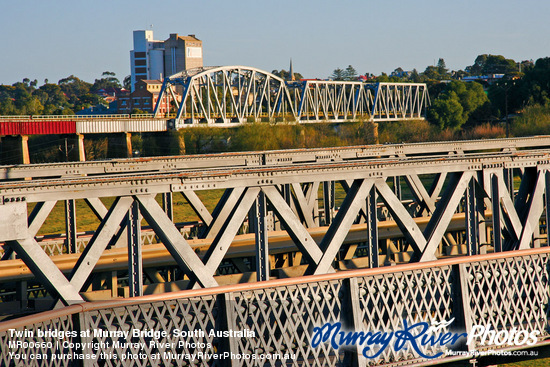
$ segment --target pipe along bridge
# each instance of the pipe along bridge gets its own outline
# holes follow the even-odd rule
[[[125,358],[125,365],[186,365],[192,362],[177,356],[201,352],[210,356],[200,364],[225,365],[230,361],[212,357],[215,353],[256,354],[263,360],[238,359],[230,363],[237,365],[407,365],[471,359],[460,352],[547,346],[548,278],[548,229],[550,174],[550,136],[517,139],[372,146],[88,162],[2,167],[0,229],[3,251],[0,266],[0,312],[12,316],[49,309],[53,310],[0,322],[0,342],[2,365],[25,365],[28,361],[9,358],[7,350],[20,356],[77,353],[93,356],[84,365],[100,365]],[[314,328],[340,321],[348,330],[379,331],[402,330],[405,324],[442,322],[454,319],[453,324],[440,326],[443,332],[475,334],[483,324],[508,337],[514,328],[533,337],[529,344],[517,345],[473,338],[468,344],[420,345],[418,349],[375,346],[364,355],[364,345],[347,348],[316,342]],[[100,330],[94,335],[70,335],[68,344],[15,346],[14,341],[48,342],[57,338],[39,336],[38,330]],[[57,201],[63,202],[67,233],[50,238],[37,234],[48,218],[54,215]],[[92,233],[79,233],[78,215],[84,206],[96,216],[97,227]],[[174,330],[240,330],[236,337],[217,333],[185,337]],[[100,331],[139,331],[126,346],[113,347],[117,337]],[[146,335],[145,330],[167,331],[157,339]],[[42,365],[67,365],[71,362],[48,359]],[[377,359],[367,358],[380,350]],[[193,213],[179,209],[187,205]]]

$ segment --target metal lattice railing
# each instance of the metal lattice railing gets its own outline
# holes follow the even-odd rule
[[[536,330],[541,332],[539,339],[544,339],[550,335],[547,328],[548,296],[548,254],[539,254],[509,259],[501,259],[465,264],[461,264],[461,272],[465,279],[466,316],[471,324],[490,324],[494,330],[510,329],[515,328],[530,331]],[[494,343],[484,346],[477,344],[472,347],[476,349],[485,349],[497,347]]]
[[[304,284],[231,293],[228,297],[235,302],[230,302],[231,310],[230,319],[235,320],[231,326],[236,330],[254,330],[255,338],[237,338],[234,346],[239,354],[256,354],[261,357],[257,360],[242,359],[236,362],[236,366],[279,365],[293,365],[300,360],[304,365],[323,366],[341,365],[344,355],[326,345],[321,345],[317,348],[311,348],[311,331],[313,327],[322,325],[327,322],[339,321],[343,316],[343,306],[346,296],[342,281],[335,281],[317,282]],[[280,360],[268,359],[268,355],[281,355]],[[284,354],[294,354],[294,359],[290,355],[286,359]]]
[[[64,334],[71,333],[78,329],[73,322],[73,315],[64,315],[59,317],[55,317],[51,319],[21,327],[5,332],[0,332],[0,366],[32,367],[45,366],[70,366],[74,365],[74,360],[66,358],[52,358],[52,356],[68,356],[79,351],[72,346],[80,339],[78,337],[68,336],[58,337],[59,333],[54,336],[47,336],[39,334],[39,332],[50,331],[60,332]]]
[[[64,366],[70,363],[50,357],[60,353],[87,353],[96,357],[85,361],[84,365],[166,366],[215,366],[225,364],[224,359],[214,355],[237,356],[232,365],[241,366],[345,366],[353,364],[394,366],[427,361],[411,349],[389,347],[381,351],[374,345],[365,355],[381,354],[374,359],[363,357],[364,345],[335,349],[328,341],[312,347],[313,329],[328,323],[340,322],[347,330],[381,332],[403,329],[403,325],[424,322],[431,324],[454,320],[454,324],[443,325],[442,332],[470,332],[474,325],[490,325],[497,331],[515,328],[528,331],[537,330],[539,342],[547,338],[548,270],[549,251],[547,247],[522,251],[458,258],[384,268],[359,270],[305,278],[286,279],[252,284],[243,284],[214,289],[202,289],[116,302],[92,303],[69,307],[69,311],[59,317],[60,311],[47,313],[42,318],[38,316],[0,323],[0,341],[2,366]],[[83,343],[82,349],[37,348],[14,348],[9,342],[58,342],[58,337],[47,338],[37,336],[38,329],[63,331],[90,330],[90,334],[80,334],[67,340]],[[10,358],[10,352],[21,355],[44,354],[50,359],[30,364],[28,360]],[[478,351],[510,346],[476,342],[468,346],[458,346]],[[448,346],[427,346],[421,346],[421,353],[430,356],[447,351]],[[15,329],[23,334],[15,337],[9,329]],[[155,337],[146,332],[167,333]],[[223,334],[224,330],[238,334]],[[254,355],[257,359],[245,358]]]
[[[84,315],[86,328],[97,331],[89,339],[90,345],[97,345],[99,348],[90,348],[83,352],[95,355],[100,365],[113,366],[120,365],[117,361],[126,360],[133,366],[147,366],[164,365],[160,360],[152,359],[152,355],[159,355],[162,361],[175,361],[175,365],[181,366],[190,365],[217,366],[217,361],[207,358],[187,362],[181,355],[191,355],[199,350],[205,354],[213,355],[217,350],[222,350],[221,339],[209,334],[208,330],[218,330],[223,328],[222,311],[219,298],[214,296],[204,296],[199,298],[188,298],[145,304],[135,305],[92,311]],[[166,336],[158,338],[133,334],[133,330],[166,331]],[[128,333],[128,337],[115,337],[107,335],[110,330],[118,330]],[[141,357],[137,359],[133,358],[136,354]],[[196,333],[197,329],[205,333]],[[155,343],[151,344],[154,339]]]
[[[390,273],[371,277],[363,277],[358,279],[359,302],[359,317],[365,330],[399,330],[403,325],[403,319],[410,323],[425,322],[430,324],[434,321],[449,320],[453,318],[453,306],[452,289],[454,285],[453,269],[450,265],[440,267],[428,268],[421,271],[411,271]],[[417,359],[412,350],[403,349],[397,352],[387,347],[373,364],[380,364],[380,359],[389,364],[410,361]],[[438,352],[429,346],[422,349],[423,353],[432,356]],[[378,350],[374,349],[370,355],[375,354]]]

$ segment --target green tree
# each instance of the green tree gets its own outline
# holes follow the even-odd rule
[[[329,78],[336,81],[340,81],[345,80],[346,74],[344,70],[340,68],[336,68],[338,69],[335,69]]]
[[[449,83],[445,92],[445,93],[454,92],[458,98],[460,103],[463,108],[463,117],[466,122],[472,113],[489,101],[487,96],[484,91],[482,85],[476,82],[468,82],[454,81]]]
[[[357,72],[355,68],[351,65],[348,65],[348,66],[345,70],[343,75],[344,79],[345,80],[349,81],[353,81],[357,80]]]
[[[386,73],[382,72],[381,75],[380,75],[375,78],[374,79],[375,82],[389,82],[390,80],[390,79]]]
[[[437,71],[440,76],[441,77],[443,78],[447,76],[448,74],[448,70],[446,66],[446,64],[443,58],[439,58],[437,65]]]
[[[271,73],[285,80],[288,80],[289,78],[289,71],[282,69],[280,71],[275,69]],[[299,81],[299,80],[303,79],[303,78],[302,74],[295,72],[294,71],[294,76],[295,80]]]
[[[69,77],[59,80],[58,84],[69,99],[74,96],[79,97],[88,93],[89,93],[92,84],[86,82],[73,75],[69,76]]]
[[[466,68],[466,71],[473,75],[503,74],[513,74],[518,71],[518,67],[515,61],[511,59],[507,59],[501,55],[497,55],[483,54],[478,56],[474,62],[474,64]]]
[[[102,78],[98,79],[96,79],[94,83],[90,89],[92,92],[96,92],[102,89],[115,88],[121,88],[121,86],[120,81],[116,78],[116,74],[112,72],[108,71],[106,71],[102,73]]]
[[[125,77],[123,81],[123,87],[127,90],[131,90],[132,85],[131,84],[131,75],[129,75]]]
[[[423,73],[423,74],[426,78],[435,80],[439,80],[441,79],[441,75],[439,74],[439,70],[437,67],[433,66],[428,66]]]
[[[11,86],[6,86],[0,85],[0,115],[13,115],[18,114],[17,109],[14,103],[14,99],[12,96],[12,90],[15,89]]]
[[[463,116],[463,108],[458,97],[455,92],[451,92],[443,98],[439,98],[435,100],[428,111],[427,116],[429,121],[437,126],[441,129],[447,129],[458,130],[466,121]]]
[[[442,128],[448,128],[456,130],[460,128],[465,122],[476,123],[480,120],[486,119],[488,114],[490,114],[490,102],[480,83],[472,82],[453,81],[447,84],[440,83],[439,86],[445,85],[445,89],[438,96],[428,111],[428,120]],[[458,102],[460,108],[456,107]],[[457,115],[452,116],[453,113]]]

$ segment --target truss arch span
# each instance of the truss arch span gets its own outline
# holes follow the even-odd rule
[[[251,122],[281,122],[285,121],[298,123],[317,122],[343,122],[359,119],[377,121],[416,119],[423,119],[424,110],[429,103],[429,99],[426,84],[420,83],[366,83],[358,81],[309,80],[295,81],[286,81],[276,75],[254,67],[237,65],[231,66],[202,67],[183,71],[165,78],[154,111],[155,117],[167,117],[173,120],[175,129],[203,124],[221,127]],[[165,115],[160,111],[169,111]]]
[[[170,105],[176,112],[175,119],[177,128],[187,125],[195,125],[200,123],[215,124],[239,124],[249,121],[294,119],[295,114],[288,89],[283,79],[271,73],[253,67],[241,66],[220,66],[218,67],[206,67],[186,70],[166,78],[161,89],[155,110],[155,116],[159,116],[159,105],[163,103]]]

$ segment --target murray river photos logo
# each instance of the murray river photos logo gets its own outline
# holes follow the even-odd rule
[[[396,352],[406,349],[412,351],[422,358],[431,359],[441,357],[444,353],[445,348],[450,349],[455,345],[466,341],[466,345],[491,345],[502,346],[507,345],[511,346],[534,345],[540,332],[536,331],[519,330],[515,328],[499,331],[492,329],[491,325],[475,325],[469,333],[464,332],[460,333],[446,331],[453,322],[454,318],[448,321],[434,322],[430,325],[426,322],[410,323],[403,319],[402,329],[391,331],[344,331],[340,322],[332,323],[325,323],[322,327],[314,327],[311,343],[312,347],[317,347],[322,343],[327,343],[336,350],[342,347],[357,346],[364,357],[372,359],[376,358],[390,347]],[[428,353],[434,351],[432,355]]]

